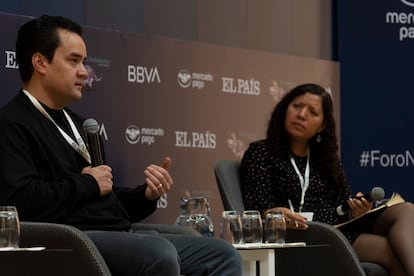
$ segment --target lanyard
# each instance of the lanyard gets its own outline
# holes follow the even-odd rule
[[[35,107],[48,119],[54,124],[59,131],[63,137],[73,149],[77,152],[90,164],[91,160],[90,155],[86,147],[86,145],[74,124],[72,120],[65,110],[63,108],[63,112],[68,122],[75,137],[76,142],[63,130],[60,128],[54,120],[47,112],[35,97],[34,97],[26,90],[22,90],[30,100]]]
[[[293,157],[290,158],[291,163],[294,168],[297,175],[298,175],[301,187],[301,197],[299,211],[300,213],[304,204],[305,193],[309,186],[309,178],[310,172],[309,159],[310,155],[309,150],[307,156],[307,160],[304,177],[302,175],[299,170]]]

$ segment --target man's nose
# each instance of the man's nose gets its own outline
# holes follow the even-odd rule
[[[83,64],[81,64],[81,67],[78,73],[79,75],[83,77],[83,79],[86,79],[87,78],[89,73],[88,74],[88,70],[87,70],[85,65]]]

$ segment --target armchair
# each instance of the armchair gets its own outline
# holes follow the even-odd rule
[[[36,222],[26,222],[24,221],[20,223],[21,228],[20,243],[20,247],[28,247],[43,246],[47,249],[69,249],[73,250],[72,263],[77,275],[82,276],[110,276],[111,274],[102,256],[94,244],[86,234],[80,230],[74,227],[68,225]],[[23,263],[19,265],[26,265]]]
[[[318,268],[332,275],[340,276],[353,275],[384,276],[389,275],[385,269],[378,265],[373,263],[360,262],[350,243],[341,232],[329,224],[314,221],[309,223],[309,227],[306,231],[292,230],[287,230],[287,241],[304,241],[309,245],[328,244],[329,250],[320,251],[320,254],[316,255],[310,254],[304,257],[309,264],[306,269]],[[240,162],[232,160],[219,160],[214,167],[214,171],[223,204],[225,210],[237,210],[240,212],[244,211],[244,208],[240,186],[239,171]],[[296,258],[293,258],[292,265],[297,265]],[[286,275],[294,275],[288,271],[285,271]],[[289,262],[288,258],[283,258],[284,261]]]
[[[7,255],[7,260],[9,264],[3,272],[7,271],[11,275],[34,275],[56,275],[57,269],[60,275],[99,276],[108,276],[112,275],[105,261],[95,245],[89,237],[82,231],[72,226],[62,224],[20,221],[21,228],[20,243],[21,248],[42,246],[49,250],[55,250],[59,253],[66,250],[71,250],[72,252],[68,258],[62,262],[62,266],[70,267],[71,271],[65,271],[65,267],[57,268],[55,263],[53,268],[42,269],[42,267],[34,268],[30,266],[38,259],[29,257],[30,261],[21,263],[22,268],[18,270],[17,274],[13,274],[17,261],[21,256],[15,254],[15,256]],[[163,235],[180,235],[201,236],[201,234],[192,229],[173,225],[163,224],[139,223],[134,223],[131,228],[136,231],[155,231]],[[57,260],[57,256],[48,255],[46,264]],[[28,254],[35,254],[35,252],[29,252]],[[37,262],[36,266],[40,266]]]

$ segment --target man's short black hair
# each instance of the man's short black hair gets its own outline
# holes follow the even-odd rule
[[[16,57],[19,68],[21,78],[24,83],[28,82],[33,75],[32,57],[34,53],[38,52],[45,56],[50,63],[52,60],[56,49],[60,44],[60,38],[57,31],[59,29],[64,29],[82,36],[83,30],[79,24],[67,18],[56,16],[44,15],[40,17],[29,21],[22,26],[19,31],[16,43]]]

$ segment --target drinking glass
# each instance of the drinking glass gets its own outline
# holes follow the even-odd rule
[[[233,244],[240,244],[242,241],[242,226],[241,219],[240,215],[238,211],[223,211],[220,226],[220,238],[229,242]]]
[[[286,231],[286,224],[284,216],[282,211],[272,211],[268,213],[267,213],[265,218],[264,229],[264,239],[265,243],[285,243]]]
[[[20,231],[20,227],[18,215],[16,208],[13,206],[0,206],[0,248],[18,248],[19,242]]]
[[[259,211],[255,210],[247,210],[243,212],[243,220],[242,224],[243,234],[243,239],[244,243],[260,243],[262,242],[263,234],[263,228],[262,224],[261,215]]]

